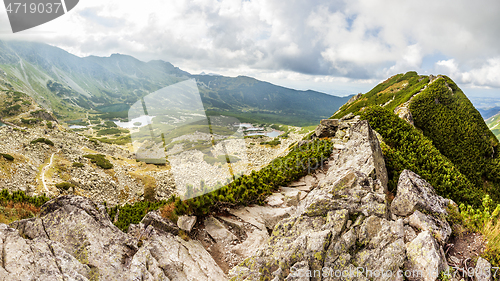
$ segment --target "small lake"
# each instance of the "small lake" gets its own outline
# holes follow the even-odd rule
[[[272,137],[273,138],[278,136],[282,134],[284,132],[276,131],[278,130],[274,130],[270,132],[262,132],[250,133],[246,134],[247,136],[260,135],[264,135],[268,137]]]
[[[141,115],[143,116],[138,117],[133,119],[128,122],[114,121],[114,123],[118,126],[122,128],[130,129],[136,127],[142,127],[152,123],[152,119],[156,116]]]
[[[7,125],[1,122],[0,123],[0,128],[1,126],[5,126]]]
[[[72,129],[80,129],[87,128],[87,126],[75,125],[70,125],[69,128]]]

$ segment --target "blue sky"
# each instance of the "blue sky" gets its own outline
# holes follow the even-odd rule
[[[144,61],[162,59],[194,74],[202,72],[232,76],[245,75],[297,89],[311,89],[337,95],[344,95],[367,91],[379,82],[395,74],[413,70],[423,74],[447,74],[470,96],[500,96],[500,30],[500,1],[432,1],[368,0],[343,1],[299,0],[289,1],[267,0],[175,0],[118,1],[84,0],[66,15],[41,26],[15,34],[11,33],[5,10],[0,11],[0,38],[39,41],[60,47],[79,56],[97,55],[108,56],[114,53],[128,54]]]

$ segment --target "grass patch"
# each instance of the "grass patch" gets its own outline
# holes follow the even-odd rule
[[[59,183],[55,185],[58,189],[67,191],[68,190],[70,189],[68,188],[74,187],[74,184],[67,182],[61,182],[63,183]]]
[[[94,163],[98,166],[104,169],[109,169],[113,168],[113,164],[108,160],[106,159],[104,155],[100,154],[86,154],[88,155],[83,155],[83,157],[90,159],[92,163]]]
[[[229,155],[228,156],[224,155],[220,155],[216,157],[215,157],[208,155],[204,155],[203,157],[204,161],[208,163],[209,164],[221,163],[225,163],[229,162],[230,163],[234,163],[240,160],[238,157]]]
[[[1,156],[5,159],[11,161],[15,160],[14,159],[14,157],[9,154],[1,153],[0,152],[0,156]]]
[[[44,138],[38,138],[36,139],[31,141],[30,143],[33,144],[40,143],[44,143],[50,146],[54,146],[54,144],[51,140]]]

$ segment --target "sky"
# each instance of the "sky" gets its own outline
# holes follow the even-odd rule
[[[245,75],[284,86],[303,90],[310,89],[340,96],[368,91],[378,83],[393,75],[415,70],[420,74],[444,74],[455,80],[469,97],[500,97],[500,1],[446,1],[356,0],[352,1],[294,0],[287,1],[275,0],[144,0],[140,1],[118,0],[83,0],[67,14],[40,26],[13,34],[10,27],[4,5],[0,10],[0,39],[27,40],[42,42],[62,48],[78,56],[108,56],[114,53],[128,54],[144,61],[161,59],[193,74],[204,72],[232,76]]]

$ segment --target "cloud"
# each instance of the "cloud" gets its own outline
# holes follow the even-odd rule
[[[411,70],[426,73],[439,70],[456,75],[465,84],[498,87],[498,63],[500,55],[500,19],[497,15],[500,5],[498,1],[485,1],[480,4],[469,1],[439,1],[359,0],[355,1],[299,0],[286,2],[275,0],[186,0],[170,1],[152,0],[143,2],[86,0],[80,3],[67,15],[25,33],[19,33],[16,38],[43,41],[63,48],[79,55],[98,55],[107,56],[113,53],[129,54],[143,60],[163,59],[188,70],[222,73],[235,73],[239,71],[251,74],[278,72],[303,74],[310,78],[330,76],[341,77],[355,81],[377,81],[394,74]],[[428,59],[437,59],[429,63]]]

